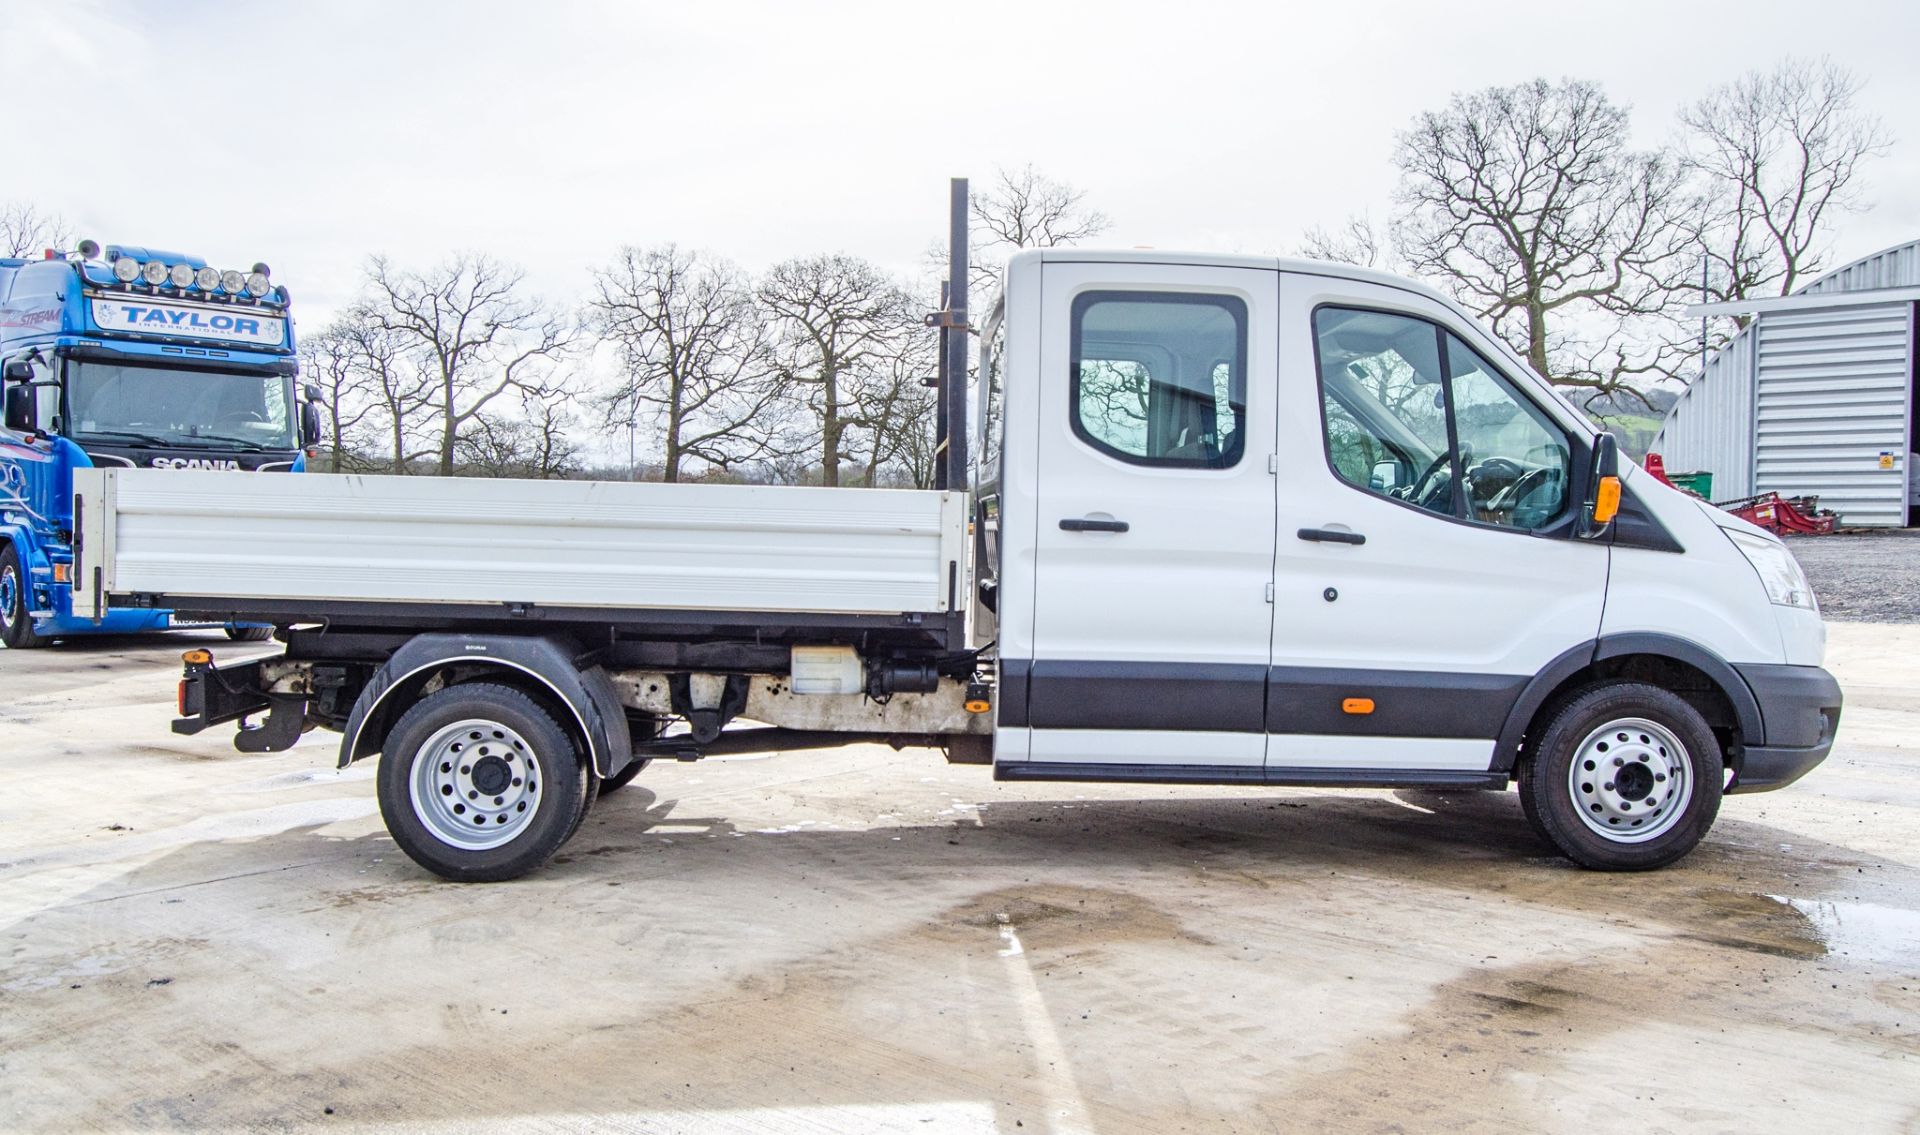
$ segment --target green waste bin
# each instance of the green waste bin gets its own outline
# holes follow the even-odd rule
[[[1690,472],[1668,473],[1668,479],[1678,487],[1693,492],[1708,500],[1713,500],[1712,493],[1713,473],[1704,471],[1694,471]]]

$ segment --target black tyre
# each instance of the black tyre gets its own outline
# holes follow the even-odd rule
[[[598,793],[602,796],[617,791],[632,782],[651,762],[646,760],[634,760],[613,776],[599,781]]]
[[[1572,861],[1594,870],[1645,870],[1665,866],[1685,856],[1701,841],[1716,819],[1725,780],[1721,747],[1703,717],[1676,694],[1645,683],[1618,680],[1593,687],[1563,703],[1551,717],[1519,774],[1522,807],[1533,828]]]
[[[243,625],[229,624],[224,628],[227,636],[233,642],[261,642],[270,640],[274,632],[274,627],[263,625]]]
[[[577,745],[549,713],[521,691],[489,682],[447,687],[420,700],[403,715],[385,739],[377,777],[380,806],[389,833],[410,858],[433,873],[455,881],[499,881],[519,877],[541,866],[570,838],[584,816],[592,786],[591,772]]]
[[[31,584],[15,549],[10,544],[0,549],[0,642],[10,649],[28,649],[42,647],[51,640],[33,631],[30,613]]]

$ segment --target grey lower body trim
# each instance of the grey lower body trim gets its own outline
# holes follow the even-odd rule
[[[1765,664],[1738,664],[1734,667],[1757,698],[1765,736],[1753,739],[1772,747],[1807,748],[1825,743],[1829,747],[1836,731],[1843,701],[1838,681],[1821,667]]]
[[[1803,749],[1748,746],[1737,760],[1735,775],[1726,790],[1728,794],[1750,793],[1776,790],[1790,785],[1824,761],[1832,748],[1830,743]]]
[[[1316,768],[1272,768],[1229,766],[1014,761],[995,765],[994,779],[1009,781],[1050,781],[1287,786],[1303,787],[1450,788],[1461,790],[1502,790],[1510,782],[1508,773],[1471,771]]]
[[[1003,659],[999,725],[1010,727],[1371,736],[1494,740],[1535,676],[1349,668],[1109,661]],[[1375,704],[1371,714],[1348,713],[1342,705],[1349,698],[1367,698]]]

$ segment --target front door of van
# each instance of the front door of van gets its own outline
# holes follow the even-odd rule
[[[1590,430],[1474,326],[1428,296],[1389,285],[1289,272],[1282,277],[1278,530],[1268,769],[1272,779],[1339,779],[1340,771],[1486,772],[1507,713],[1536,673],[1599,635],[1610,549],[1572,533],[1584,487],[1578,474]]]
[[[1132,766],[1241,768],[1257,779],[1264,755],[1264,682],[1270,652],[1274,490],[1268,462],[1273,446],[1277,273],[1253,268],[1049,262],[1044,265],[1040,357],[1032,654],[1027,688],[1030,761]]]

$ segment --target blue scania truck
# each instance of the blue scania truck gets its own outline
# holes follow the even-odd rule
[[[314,391],[300,389],[288,291],[272,282],[264,263],[245,271],[214,268],[198,257],[141,247],[100,246],[87,240],[71,253],[49,251],[42,260],[0,258],[0,398],[5,404],[0,439],[0,641],[17,650],[74,635],[136,633],[170,628],[170,611],[114,608],[99,619],[73,611],[70,588],[73,557],[72,472],[76,467],[109,466],[278,472],[301,472],[319,433]],[[269,628],[229,624],[235,638],[264,638]]]

